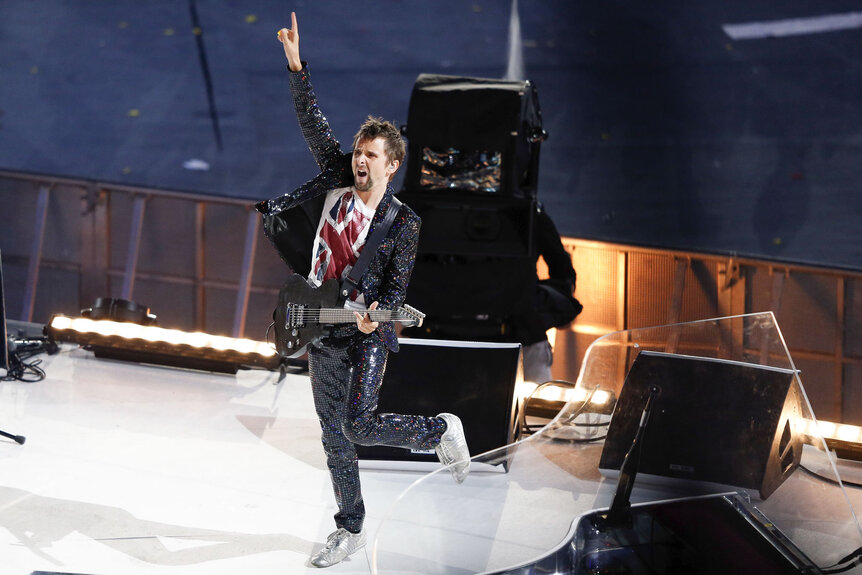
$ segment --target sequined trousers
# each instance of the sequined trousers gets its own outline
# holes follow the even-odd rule
[[[320,346],[309,349],[308,357],[313,399],[322,430],[322,440],[338,509],[335,519],[336,525],[355,533],[361,531],[365,515],[358,468],[358,458],[354,445],[381,445],[417,449],[431,449],[437,445],[446,426],[442,418],[377,412],[379,394],[383,379],[388,352],[378,333],[368,335],[359,333],[349,338],[325,338]]]

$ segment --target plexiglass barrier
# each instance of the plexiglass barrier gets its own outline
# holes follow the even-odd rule
[[[771,312],[611,333],[594,342],[587,351],[573,397],[550,423],[522,441],[472,458],[476,469],[497,469],[472,473],[463,484],[455,484],[446,468],[422,477],[402,493],[384,517],[372,542],[372,572],[382,575],[457,573],[591,573],[584,565],[582,541],[574,537],[579,519],[589,513],[610,508],[617,496],[620,471],[608,467],[615,459],[609,441],[627,450],[633,441],[624,432],[635,434],[653,382],[660,388],[642,439],[639,463],[654,468],[636,471],[630,494],[631,506],[738,491],[769,527],[773,526],[817,566],[832,566],[862,545],[862,533],[849,496],[839,478],[838,468],[818,426],[799,376]],[[549,571],[534,567],[544,558],[563,550],[568,558]],[[590,399],[600,393],[618,404],[614,411],[593,408]],[[683,371],[657,371],[651,360],[682,362]],[[695,518],[688,527],[693,530],[709,528]],[[662,471],[662,461],[670,457],[670,464]]]

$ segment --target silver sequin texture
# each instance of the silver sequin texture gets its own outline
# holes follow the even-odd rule
[[[447,426],[441,418],[416,415],[377,414],[378,399],[389,350],[398,351],[398,343],[393,323],[385,322],[371,335],[361,334],[353,323],[333,329],[330,337],[323,340],[320,346],[309,351],[309,369],[315,408],[321,424],[323,445],[339,510],[335,517],[336,525],[355,533],[361,530],[365,514],[354,444],[375,445],[421,449],[435,448]],[[258,204],[257,209],[266,216],[287,210],[333,189],[352,185],[351,154],[343,152],[318,104],[305,66],[300,72],[290,74],[291,93],[302,133],[321,170],[318,176],[298,188],[279,197]],[[403,304],[415,260],[421,220],[407,205],[403,205],[362,278],[360,288],[367,302],[379,301],[379,309],[395,309]],[[373,217],[369,234],[383,222],[394,192],[390,184]]]
[[[376,333],[368,335],[359,333],[352,337],[340,339],[331,338],[324,340],[325,345],[309,350],[309,367],[315,408],[321,424],[323,445],[339,511],[335,516],[336,525],[355,533],[361,530],[365,514],[361,490],[356,450],[353,444],[370,445],[382,445],[415,449],[430,449],[437,445],[447,425],[441,418],[387,413],[377,413],[379,392],[383,379],[388,350]]]

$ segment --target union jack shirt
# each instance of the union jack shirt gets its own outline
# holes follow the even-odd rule
[[[369,209],[355,193],[352,187],[334,189],[327,193],[312,250],[312,265],[308,279],[317,287],[330,278],[341,279],[347,275],[358,258],[366,239],[374,213],[374,209]]]

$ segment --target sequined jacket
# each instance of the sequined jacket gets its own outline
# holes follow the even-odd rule
[[[266,217],[296,208],[324,195],[330,190],[353,185],[351,152],[343,153],[340,146],[319,106],[311,83],[308,68],[304,65],[300,72],[290,72],[291,94],[303,136],[321,171],[319,175],[287,194],[259,203],[256,208]],[[402,204],[394,221],[361,279],[360,288],[367,302],[379,301],[379,309],[395,309],[405,302],[407,288],[415,260],[421,220],[407,205]],[[393,197],[394,191],[390,183],[376,210],[368,234],[368,238],[382,222]],[[378,329],[387,347],[394,352],[399,349],[393,322],[383,322]],[[311,256],[313,238],[304,238],[298,249]],[[266,233],[273,240],[270,228],[265,226]],[[318,207],[316,223],[321,215]]]

